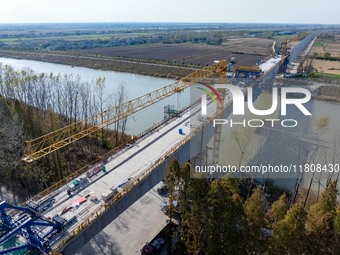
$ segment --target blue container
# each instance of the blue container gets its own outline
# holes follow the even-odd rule
[[[179,134],[182,135],[183,133],[183,132],[182,128],[179,128]]]

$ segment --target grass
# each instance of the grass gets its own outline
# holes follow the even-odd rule
[[[18,44],[19,43],[18,39],[19,41],[19,38],[0,38],[0,43],[4,43],[10,45]]]
[[[60,36],[52,36],[48,37],[28,38],[23,37],[9,38],[0,38],[0,42],[7,43],[11,43],[19,41],[17,40],[25,41],[44,40],[55,40],[59,39],[70,40],[94,40],[99,39],[106,40],[111,38],[113,36],[111,35],[107,35],[94,34],[90,35],[80,35]]]
[[[323,47],[324,43],[323,45],[323,42],[314,42],[313,47]]]
[[[318,72],[314,72],[310,74],[309,77],[312,78],[325,78],[340,79],[340,74],[331,74]]]
[[[292,34],[290,35],[276,35],[272,37],[276,40],[287,40],[298,39],[299,36],[296,34]]]
[[[55,36],[49,36],[33,38],[20,37],[8,38],[0,38],[0,43],[13,44],[17,44],[21,42],[29,41],[42,40],[58,40],[62,39],[68,41],[92,40],[96,40],[99,39],[104,40],[108,40],[112,37],[123,39],[126,38],[136,37],[136,34],[89,34],[87,35],[75,35]]]

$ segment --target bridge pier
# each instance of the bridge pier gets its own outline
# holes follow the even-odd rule
[[[172,158],[176,158],[180,164],[184,164],[189,160],[196,156],[206,149],[206,146],[213,136],[214,132],[212,121],[206,125],[204,129],[200,130],[190,141],[186,143],[171,155],[167,159],[151,172],[147,178],[145,178],[108,209],[89,225],[84,229],[59,251],[66,255],[71,255],[76,253],[79,249],[85,245],[107,226],[122,213],[162,180],[165,176],[167,167]],[[230,104],[224,109],[223,118],[227,118],[232,112],[232,104]]]
[[[175,157],[182,164],[188,161],[190,156],[190,145],[191,144],[187,143],[183,146],[153,171],[152,171],[148,177],[144,179],[127,193],[107,210],[68,243],[67,243],[65,247],[60,250],[61,253],[67,255],[72,255],[76,253],[79,249],[85,245],[100,232],[129,207],[157,184],[165,177],[166,169],[171,159]]]

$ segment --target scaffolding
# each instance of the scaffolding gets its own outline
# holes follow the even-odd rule
[[[165,106],[164,107],[164,119],[167,120],[165,119],[170,119],[170,118],[178,116],[179,113],[177,109],[176,111],[174,108],[174,105],[167,105]]]

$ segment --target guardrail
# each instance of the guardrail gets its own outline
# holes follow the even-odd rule
[[[99,207],[96,212],[95,212],[90,215],[64,238],[58,244],[53,247],[54,252],[59,251],[68,243],[74,238],[78,235],[87,227],[91,224],[99,217],[119,200],[123,198],[127,193],[135,187],[142,181],[150,175],[153,170],[154,170],[162,164],[172,155],[179,149],[186,144],[189,140],[195,136],[204,128],[211,123],[213,119],[220,112],[215,112],[213,115],[208,117],[205,122],[200,125],[201,126],[196,127],[194,132],[190,132],[183,140],[174,146],[168,151],[164,153],[161,157],[151,164],[151,166],[145,171],[141,173],[136,177],[134,181],[129,184],[121,191],[115,196],[104,204]],[[230,105],[231,101],[224,106],[226,107]]]
[[[74,238],[78,235],[87,227],[91,224],[99,217],[119,200],[123,198],[127,193],[135,187],[142,181],[150,175],[153,170],[154,170],[162,164],[172,155],[179,149],[186,144],[189,140],[195,136],[213,120],[213,118],[217,116],[219,112],[215,112],[213,115],[208,117],[205,122],[200,125],[201,126],[196,127],[194,131],[189,133],[183,140],[174,146],[168,151],[164,153],[161,157],[151,164],[151,165],[148,169],[141,173],[136,177],[134,181],[129,184],[121,191],[111,199],[101,206],[94,212],[86,218],[71,232],[57,244],[53,248],[54,252],[59,251],[68,243]],[[231,101],[224,106],[226,107],[230,105]]]
[[[118,146],[109,152],[99,157],[95,160],[88,164],[82,167],[61,180],[57,182],[48,188],[30,198],[30,200],[38,201],[42,198],[49,194],[51,194],[58,190],[59,188],[67,183],[71,180],[79,176],[84,173],[92,167],[111,155],[116,153],[125,147],[127,143],[135,142],[134,141],[138,139],[135,136],[134,138],[129,140],[125,143],[121,145]]]
[[[118,152],[124,148],[128,143],[132,143],[154,130],[165,124],[170,119],[166,119],[160,122],[159,122],[143,132],[129,140],[123,144],[118,146],[112,150],[105,154],[88,164],[82,167],[61,180],[53,184],[53,185],[39,193],[30,198],[29,200],[39,201],[42,198],[49,194],[51,194],[52,197],[56,191],[61,187],[69,182],[73,179],[83,174],[96,164],[97,164],[107,158]],[[179,110],[179,114],[187,110],[200,101],[198,100],[197,100],[185,107]],[[20,205],[24,205],[27,201],[25,201],[25,202]]]

